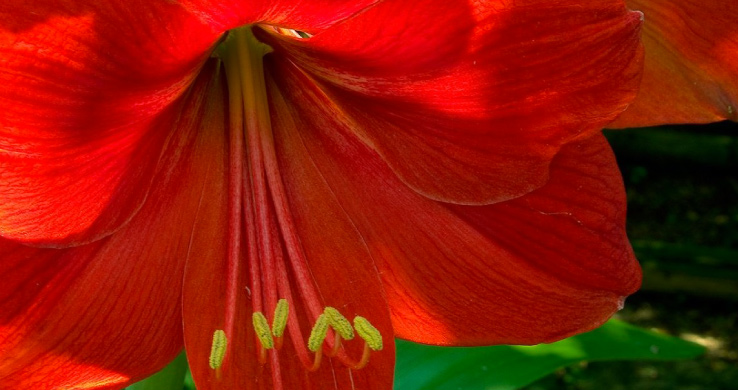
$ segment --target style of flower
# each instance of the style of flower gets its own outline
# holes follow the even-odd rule
[[[640,271],[624,233],[625,195],[615,160],[599,130],[621,113],[635,96],[642,68],[641,15],[615,0],[583,1],[339,0],[291,1],[9,0],[0,5],[0,350],[0,384],[14,389],[119,388],[159,370],[185,346],[198,389],[392,388],[395,337],[442,345],[528,344],[551,341],[594,328],[608,319],[640,284]]]

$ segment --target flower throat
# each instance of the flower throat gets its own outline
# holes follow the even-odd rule
[[[278,356],[287,331],[302,366],[308,371],[319,370],[323,355],[337,359],[351,369],[361,369],[368,363],[371,351],[382,350],[382,335],[368,320],[356,315],[352,323],[336,308],[324,305],[311,273],[292,218],[276,154],[267,97],[263,57],[272,51],[271,47],[257,40],[250,25],[231,31],[216,52],[224,64],[228,90],[229,127],[228,242],[224,329],[214,329],[209,363],[217,378],[231,365],[248,363],[228,361],[229,349],[246,346],[230,345],[237,326],[245,326],[254,337],[258,352],[255,357],[262,366],[269,364],[274,389],[283,389],[279,360],[293,356]],[[235,323],[239,294],[250,294],[252,317],[250,324]],[[340,342],[355,339],[355,333],[364,341],[363,355],[357,360],[348,356]],[[312,328],[306,341],[296,314],[290,314],[290,304],[303,306]],[[274,28],[275,32],[298,38],[308,37],[293,30]],[[248,287],[239,282],[239,274],[248,272]],[[291,281],[295,284],[296,292],[293,296]],[[244,241],[247,249],[241,251]]]

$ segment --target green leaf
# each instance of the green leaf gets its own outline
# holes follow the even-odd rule
[[[184,352],[181,352],[172,362],[159,372],[147,378],[128,387],[127,390],[183,390],[185,375],[188,369],[186,356]]]
[[[188,367],[188,369],[185,378],[184,385],[184,389],[187,390],[196,390],[196,388],[193,379],[191,375],[191,372]]]
[[[693,358],[705,352],[701,346],[670,336],[643,329],[613,319],[598,329],[554,343],[534,346],[500,346],[468,348],[427,346],[397,339],[397,362],[394,388],[402,390],[512,390],[529,384],[565,366],[582,361],[625,360],[668,360]]]

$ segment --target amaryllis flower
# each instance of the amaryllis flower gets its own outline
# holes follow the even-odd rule
[[[706,123],[728,119],[738,122],[738,9],[733,2],[718,0],[709,0],[697,2],[686,0],[627,0],[628,7],[644,12],[643,40],[646,51],[643,81],[637,98],[624,114],[611,127],[633,127],[683,123]]]
[[[618,170],[600,129],[624,110],[635,95],[642,65],[639,39],[641,14],[628,11],[620,0],[576,1],[351,0],[297,1],[5,0],[0,7],[0,363],[0,384],[11,389],[119,388],[159,370],[185,346],[198,389],[392,388],[395,337],[442,345],[548,342],[596,327],[612,315],[639,285],[640,272],[624,233],[625,198]]]

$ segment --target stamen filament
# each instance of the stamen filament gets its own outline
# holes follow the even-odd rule
[[[233,30],[234,40],[238,48],[247,49],[236,51],[241,71],[250,76],[248,81],[242,78],[243,104],[243,110],[246,114],[246,123],[245,128],[248,144],[248,151],[252,194],[252,198],[256,206],[255,217],[256,229],[259,233],[257,239],[259,256],[252,268],[260,268],[260,274],[252,274],[252,279],[264,278],[265,290],[264,302],[269,308],[278,306],[277,297],[278,288],[275,272],[275,252],[281,251],[278,241],[272,239],[278,230],[272,223],[270,205],[268,194],[268,185],[264,175],[264,163],[259,138],[265,126],[270,126],[263,69],[263,56],[272,50],[268,46],[256,40],[250,28]],[[274,346],[281,348],[284,339],[278,334]]]
[[[359,336],[364,340],[364,346],[361,359],[357,362],[348,366],[353,369],[359,369],[363,368],[368,364],[371,353],[371,351],[378,351],[383,349],[383,342],[381,334],[368,320],[360,316],[356,316],[354,319],[354,327]]]
[[[270,47],[255,39],[251,26],[230,31],[222,52],[229,89],[230,116],[229,169],[229,233],[226,288],[226,312],[225,329],[214,337],[210,363],[217,376],[226,354],[226,336],[233,335],[236,307],[244,284],[239,282],[239,266],[244,234],[249,267],[253,330],[257,341],[257,358],[264,370],[269,359],[274,389],[282,389],[282,382],[279,361],[279,350],[284,342],[284,332],[288,329],[299,360],[308,371],[318,370],[324,356],[335,357],[350,369],[360,369],[368,364],[371,350],[382,350],[382,336],[365,318],[356,316],[352,325],[335,307],[325,307],[299,238],[280,171],[268,103],[263,55],[271,51]],[[358,362],[349,358],[341,340],[353,340],[357,334],[365,341],[362,355]],[[297,315],[316,319],[306,343]],[[289,304],[293,302],[292,283],[296,283],[298,304],[295,314],[291,315]],[[328,337],[331,328],[333,337]]]
[[[229,120],[229,170],[228,197],[229,201],[228,208],[228,236],[226,284],[225,331],[229,336],[234,334],[235,321],[239,290],[238,277],[240,272],[241,230],[241,218],[243,181],[242,177],[243,169],[243,135],[241,130],[243,126],[243,112],[241,108],[242,96],[240,88],[228,88],[230,113]],[[236,83],[240,81],[240,76],[236,63],[233,58],[226,56],[225,60],[226,75],[228,82]]]
[[[273,244],[268,223],[269,216],[265,207],[268,203],[264,173],[263,161],[258,139],[260,125],[259,118],[260,106],[254,90],[263,89],[260,85],[264,83],[262,57],[268,50],[265,44],[256,44],[250,27],[240,28],[232,31],[234,50],[237,59],[238,71],[250,76],[246,78],[240,78],[240,89],[243,95],[241,111],[245,113],[245,130],[247,137],[248,152],[252,195],[255,207],[255,220],[257,227],[258,257],[252,261],[252,268],[257,268],[259,261],[266,262],[271,257]],[[260,295],[262,290],[260,279],[269,273],[268,264],[264,264],[259,274],[252,274],[252,280],[259,279],[255,284],[259,284]],[[263,311],[261,298],[253,308],[254,311]],[[269,296],[266,303],[269,304]]]
[[[248,255],[251,290],[250,288],[252,308],[256,313],[263,309],[262,302],[261,270],[258,251],[256,229],[254,228],[256,224],[255,211],[253,206],[254,198],[252,189],[254,185],[248,180],[244,180],[244,186],[250,183],[250,186],[244,190],[244,203],[245,207],[244,212],[245,225],[252,228],[247,229],[248,235]],[[258,360],[261,365],[266,364],[266,349],[260,344],[258,347]]]
[[[275,268],[275,262],[279,259],[281,262],[281,248],[278,239],[272,239],[278,235],[278,229],[272,218],[268,219],[269,230],[264,234],[266,247],[269,253],[261,257],[262,273],[265,291],[264,297],[266,307],[272,307],[276,308],[278,305],[278,291]],[[269,204],[263,204],[261,207],[269,209],[265,215],[272,215]],[[275,318],[272,316],[272,322]]]
[[[314,364],[309,355],[309,353],[305,347],[304,338],[296,315],[288,317],[287,325],[292,342],[298,357],[307,371]],[[278,280],[279,293],[288,301],[293,301],[292,293],[289,282],[286,276],[287,274],[286,266],[284,262],[281,261],[276,263],[277,268],[277,272],[280,276]]]
[[[253,186],[249,176],[248,180],[244,180],[244,222],[247,227],[248,251],[247,256],[248,256],[250,280],[250,292],[252,304],[252,310],[257,311],[262,310],[261,276],[256,230],[256,219],[254,207],[254,199],[252,190]]]
[[[319,350],[314,353],[314,358],[313,363],[311,367],[307,369],[310,372],[314,372],[318,370],[320,366],[322,359],[322,355],[323,355],[322,351]]]
[[[308,349],[316,354],[312,366],[308,371],[316,371],[320,366],[323,354],[322,347],[323,342],[326,338],[329,326],[329,320],[325,314],[321,314],[316,320],[308,340]]]
[[[370,358],[371,353],[371,349],[368,343],[365,342],[364,345],[362,356],[359,362],[350,367],[356,370],[364,368],[368,363]]]
[[[263,119],[262,124],[263,135],[260,139],[262,144],[260,152],[263,153],[265,173],[274,204],[274,208],[282,235],[283,241],[289,257],[293,260],[291,264],[300,292],[309,311],[314,316],[318,316],[321,312],[320,299],[314,285],[315,281],[307,265],[307,261],[294,226],[279,169],[279,165],[276,154],[270,117],[266,115]],[[261,98],[266,102],[266,88],[261,91]]]
[[[281,366],[279,363],[279,354],[275,351],[269,355],[271,355],[271,360],[273,388],[275,390],[280,390],[284,389],[284,386],[281,374]]]
[[[233,31],[233,51],[239,71],[248,76],[240,79],[240,90],[243,95],[242,105],[238,110],[245,113],[246,121],[244,128],[247,139],[249,163],[250,192],[251,196],[246,215],[248,226],[256,227],[250,230],[259,234],[250,234],[250,243],[249,254],[252,290],[258,293],[252,297],[252,306],[255,313],[254,321],[256,333],[264,349],[281,348],[283,341],[281,335],[277,335],[275,343],[270,334],[266,336],[265,329],[258,329],[256,325],[266,323],[266,319],[261,312],[264,304],[269,307],[277,307],[277,286],[274,262],[274,252],[280,248],[273,238],[274,232],[279,230],[271,225],[267,184],[264,174],[263,158],[260,148],[259,136],[266,116],[268,122],[269,114],[265,96],[261,96],[265,91],[262,57],[272,49],[255,39],[250,27],[240,28]],[[266,351],[260,348],[259,361],[266,364]],[[266,286],[260,285],[263,277]],[[256,312],[262,317],[257,319]],[[266,291],[265,297],[261,291]],[[279,330],[279,323],[275,329]]]
[[[267,359],[267,355],[266,350],[262,345],[259,345],[258,348],[259,352],[258,353],[258,362],[262,365],[266,364]]]
[[[274,230],[272,217],[276,214],[276,233],[281,231],[287,252],[290,258],[301,295],[310,315],[317,317],[321,312],[321,304],[296,234],[292,228],[293,223],[289,215],[283,185],[278,177],[279,173],[276,160],[267,99],[262,56],[270,51],[269,47],[257,41],[248,27],[233,31],[240,70],[249,76],[249,80],[241,79],[250,173],[255,211],[255,230],[260,233],[257,239],[261,264],[260,276],[264,279],[265,302],[266,306],[277,305],[277,290],[281,296],[290,300],[289,283],[286,278],[286,268],[282,261],[275,261],[275,256],[282,252],[278,242],[274,240]],[[292,316],[287,322],[293,341],[297,343],[303,340],[296,318]],[[304,364],[309,365],[310,359],[303,345],[296,348]],[[254,305],[254,311],[261,311],[261,305]],[[284,231],[292,232],[291,237],[284,237]],[[264,146],[268,146],[271,150],[265,151]],[[279,336],[275,342],[280,345]],[[250,50],[237,50],[246,47]],[[253,283],[252,288],[257,286]]]
[[[334,357],[338,354],[339,350],[340,350],[342,337],[341,336],[338,332],[334,332],[334,340],[333,345],[330,351],[325,354],[329,357]]]

